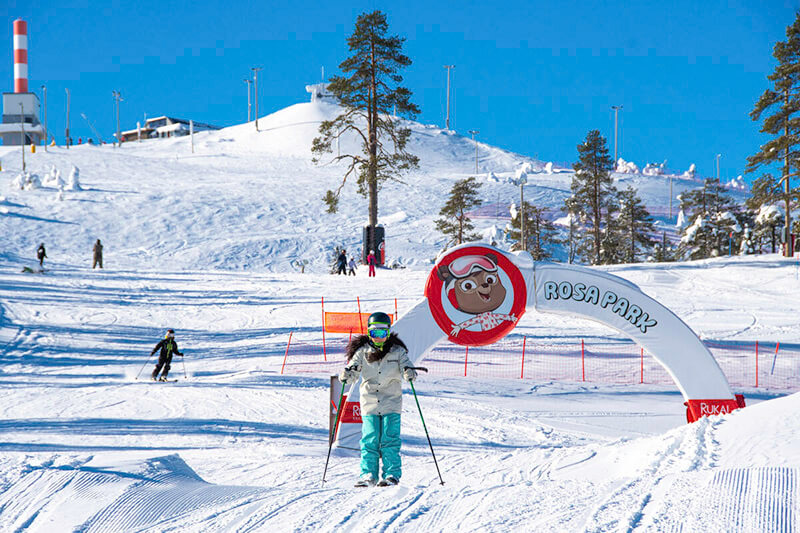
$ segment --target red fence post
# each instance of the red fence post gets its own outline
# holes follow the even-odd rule
[[[585,381],[585,368],[584,341],[582,338],[581,343],[581,357],[582,377],[582,381]]]
[[[526,340],[526,336],[523,337],[522,357],[521,370],[520,379],[524,379],[524,374],[525,354]]]
[[[465,353],[464,373],[464,377],[468,376],[467,375],[467,366],[468,358],[469,346],[466,346]]]
[[[286,361],[288,354],[289,347],[291,342],[293,332],[291,330],[290,333],[289,340],[288,340],[284,358],[281,370],[281,375],[283,375]]]
[[[643,348],[640,347],[641,352],[640,353],[640,384],[643,384],[643,358],[644,360],[643,353]]]
[[[359,325],[361,332],[362,336],[364,333],[363,328],[363,324],[361,310],[360,301],[360,297],[357,297],[358,309],[359,321]]]
[[[324,302],[324,298],[323,296],[321,300],[322,314],[322,330],[323,350],[324,360],[327,361],[326,351],[325,334],[325,321]]]
[[[758,341],[756,341],[755,346],[755,373],[756,371],[755,380],[755,387],[758,388],[759,384],[759,346]]]

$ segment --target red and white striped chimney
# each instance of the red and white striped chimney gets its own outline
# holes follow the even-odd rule
[[[28,93],[28,66],[27,51],[28,47],[27,38],[27,24],[23,19],[18,19],[13,22],[14,67],[14,93]]]

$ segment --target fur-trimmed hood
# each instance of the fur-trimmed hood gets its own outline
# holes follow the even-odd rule
[[[368,335],[360,335],[353,338],[347,347],[346,354],[346,358],[348,362],[352,359],[357,350],[367,344],[371,349],[367,356],[367,361],[372,362],[379,361],[389,353],[394,346],[399,346],[406,350],[406,346],[399,338],[396,333],[391,333],[383,345],[379,350],[371,341]]]

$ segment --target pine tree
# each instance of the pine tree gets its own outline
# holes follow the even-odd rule
[[[357,175],[358,192],[369,199],[369,225],[374,228],[377,224],[378,212],[378,193],[381,183],[388,179],[398,180],[398,175],[418,166],[418,158],[406,150],[411,129],[401,127],[393,112],[413,118],[420,109],[410,101],[411,91],[399,85],[403,79],[399,71],[411,64],[411,60],[401,52],[404,38],[387,35],[388,27],[386,15],[380,11],[361,14],[357,19],[353,34],[347,38],[348,47],[353,54],[338,66],[347,76],[333,76],[327,88],[336,98],[345,111],[332,120],[322,122],[319,128],[320,136],[314,139],[311,150],[316,164],[326,154],[332,153],[332,142],[344,136],[354,136],[361,141],[362,152],[351,154],[342,154],[332,158],[332,162],[347,161],[347,169],[337,189],[327,191],[324,199],[330,212],[336,212],[340,193],[350,175]]]
[[[773,206],[782,200],[781,184],[769,173],[765,173],[754,181],[751,187],[751,192],[745,203],[748,212],[754,221],[752,233],[752,240],[757,253],[761,253],[762,248],[765,243],[772,245],[770,250],[775,251],[774,246],[776,240],[775,229],[783,225],[781,213]]]
[[[662,237],[659,242],[655,244],[653,259],[657,262],[670,262],[675,260],[674,251],[672,246],[667,239],[666,232],[662,232]]]
[[[599,264],[603,262],[601,254],[604,221],[607,221],[608,211],[610,204],[609,199],[614,198],[615,190],[610,172],[613,168],[613,161],[609,154],[605,139],[598,130],[591,130],[582,144],[578,145],[579,161],[573,165],[575,172],[571,185],[572,196],[567,200],[567,210],[577,217],[580,223],[587,231],[585,238],[578,242],[577,252],[593,264]]]
[[[791,169],[800,169],[800,101],[800,38],[800,12],[798,12],[794,23],[786,28],[787,41],[776,43],[772,53],[778,64],[768,78],[773,83],[773,87],[766,90],[760,97],[750,115],[751,119],[755,121],[760,120],[765,112],[773,112],[764,118],[760,132],[770,134],[773,138],[760,147],[757,153],[749,157],[746,172],[752,172],[762,166],[783,162],[783,168],[781,182],[784,187],[782,198],[784,202],[784,225],[788,234],[791,226],[791,204],[792,196],[797,194],[797,190],[793,191],[791,185],[791,178],[798,174]],[[788,245],[785,254],[790,255]]]
[[[629,186],[626,190],[619,192],[620,209],[616,224],[619,228],[624,251],[623,253],[624,263],[637,263],[637,255],[640,251],[651,250],[655,243],[650,236],[655,230],[653,219],[637,194],[636,190]]]
[[[448,200],[439,213],[443,218],[435,220],[436,229],[449,238],[446,247],[453,243],[459,244],[480,239],[479,235],[470,232],[475,229],[468,216],[467,212],[481,205],[483,201],[479,198],[480,184],[474,176],[457,181],[452,188]]]
[[[544,209],[530,204],[524,200],[523,205],[525,221],[525,233],[526,249],[532,256],[534,260],[540,261],[550,259],[552,255],[551,251],[552,247],[558,244],[557,231],[553,223],[546,218]],[[508,234],[509,238],[517,241],[511,250],[522,250],[520,241],[521,237],[520,232],[522,211],[518,210],[516,215],[512,217]]]
[[[680,256],[689,259],[702,259],[726,254],[728,249],[728,240],[731,233],[735,234],[734,248],[738,249],[741,237],[742,224],[745,220],[738,204],[729,196],[724,188],[715,179],[706,179],[703,187],[685,193],[680,196],[680,206],[690,224],[684,229],[678,252]]]

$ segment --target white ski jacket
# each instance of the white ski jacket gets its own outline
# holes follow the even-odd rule
[[[340,380],[349,383],[354,383],[360,375],[362,379],[360,386],[360,403],[362,415],[383,415],[393,413],[402,413],[402,390],[401,379],[408,381],[416,379],[416,371],[409,367],[413,366],[407,354],[407,350],[402,344],[397,342],[391,343],[387,353],[380,359],[373,361],[379,352],[368,342],[356,349],[346,368],[340,373]]]

